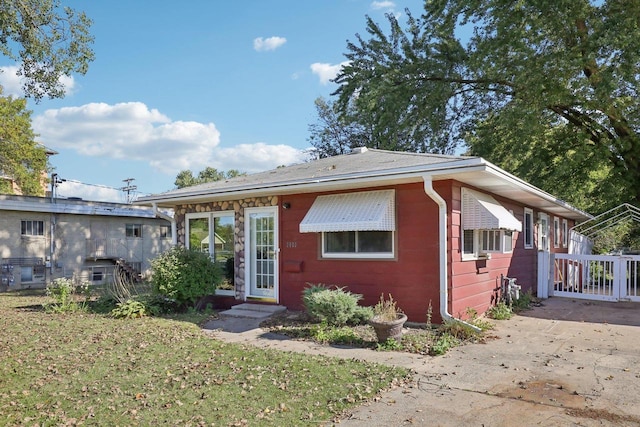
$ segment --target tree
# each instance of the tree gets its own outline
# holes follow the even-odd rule
[[[189,170],[184,170],[178,173],[174,185],[178,188],[183,188],[204,183],[228,179],[240,176],[247,175],[234,169],[227,171],[218,171],[217,169],[210,167],[206,167],[205,169],[199,172],[197,177],[194,177],[193,172]]]
[[[0,53],[19,63],[19,74],[25,78],[23,88],[27,97],[33,97],[38,101],[43,97],[57,98],[65,96],[65,89],[59,78],[75,73],[86,74],[88,65],[94,58],[94,54],[90,47],[94,39],[89,33],[91,22],[83,12],[79,13],[68,7],[61,8],[59,0],[3,0],[0,4]]]
[[[407,132],[414,141],[413,151],[450,152],[467,146],[470,155],[488,154],[487,159],[511,171],[521,156],[527,156],[538,166],[532,169],[519,168],[520,176],[532,181],[541,170],[551,176],[570,176],[575,189],[593,188],[605,207],[629,200],[640,206],[640,109],[637,101],[640,90],[640,26],[640,2],[633,0],[561,0],[554,2],[535,0],[516,2],[508,0],[433,0],[425,2],[424,14],[418,20],[408,12],[406,29],[402,29],[395,16],[389,14],[390,34],[386,35],[380,26],[367,16],[368,41],[357,35],[357,42],[347,44],[349,62],[336,77],[337,112],[341,116],[352,116],[351,107],[374,127],[374,135],[383,136]],[[567,196],[568,201],[585,199],[583,193]],[[573,156],[569,163],[561,162],[566,152]],[[558,188],[543,187],[551,192]],[[579,167],[572,171],[569,164]]]
[[[22,194],[40,196],[44,195],[44,189],[43,184],[46,179],[42,174],[47,171],[47,157],[45,148],[37,143],[31,127],[31,111],[26,109],[26,100],[0,96],[0,175],[13,179],[20,189]],[[9,194],[14,193],[10,179],[0,179],[0,193]]]
[[[340,116],[336,110],[334,103],[319,96],[315,101],[315,105],[318,116],[318,122],[309,125],[308,129],[310,133],[309,141],[316,150],[317,157],[322,158],[349,153],[351,149],[360,145],[367,146],[370,141],[363,133],[364,126],[350,120],[350,117],[344,116]],[[362,135],[362,138],[358,138],[358,135]]]

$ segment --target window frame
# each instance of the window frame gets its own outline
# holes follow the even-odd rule
[[[159,226],[159,230],[160,238],[172,239],[172,232],[171,225],[161,225]]]
[[[561,239],[560,238],[561,229],[560,228],[560,220],[558,217],[554,216],[553,221],[553,229],[554,233],[553,240],[553,244],[554,248],[559,248],[560,246]]]
[[[534,249],[534,213],[532,208],[525,207],[523,217],[523,239],[524,249]]]
[[[460,239],[461,243],[461,252],[463,261],[472,260],[476,260],[490,257],[490,254],[506,254],[513,253],[514,246],[513,239],[513,231],[509,230],[469,229],[463,229],[462,239]],[[471,251],[465,252],[468,249],[465,244],[465,233],[473,233],[473,246]],[[485,246],[485,237],[489,237],[491,234],[492,247]],[[510,244],[508,250],[506,244],[507,240]],[[494,246],[497,241],[498,247]]]
[[[224,210],[222,211],[196,212],[185,214],[184,226],[185,230],[185,236],[184,247],[190,250],[190,220],[195,219],[208,219],[208,227],[209,245],[206,252],[211,260],[215,262],[215,218],[230,217],[234,220],[231,228],[235,230],[236,224],[235,210]],[[214,294],[218,295],[235,296],[236,286],[234,277],[234,289],[216,289]],[[236,256],[235,249],[235,240],[236,236],[234,231],[233,236],[232,249],[234,258]],[[213,247],[211,244],[212,240],[214,243]]]
[[[21,227],[20,232],[22,237],[42,237],[45,235],[44,226],[44,220],[21,220]]]
[[[143,238],[143,224],[139,223],[127,223],[125,226],[125,237],[128,238]],[[136,230],[138,230],[138,233],[136,233]]]
[[[538,235],[538,251],[550,252],[549,231],[550,227],[549,220],[549,215],[543,212],[539,212],[538,215],[539,230]]]
[[[379,230],[374,232],[385,233],[390,233],[390,237],[391,247],[389,252],[366,252],[358,251],[359,241],[359,230],[352,230],[350,231],[344,231],[350,233],[355,233],[354,240],[355,238],[355,244],[356,252],[330,252],[326,251],[326,239],[328,234],[338,232],[321,232],[320,247],[321,258],[326,259],[395,259],[396,255],[396,231],[389,231]]]
[[[568,220],[564,218],[562,220],[562,244],[563,248],[568,248],[568,236],[569,232],[568,227]]]

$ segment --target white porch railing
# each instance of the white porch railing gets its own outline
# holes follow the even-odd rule
[[[561,296],[595,300],[616,301],[623,300],[640,301],[640,256],[579,255],[575,254],[551,254],[548,275],[550,296]]]

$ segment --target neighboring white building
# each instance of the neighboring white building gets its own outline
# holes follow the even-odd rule
[[[152,209],[122,204],[78,200],[6,195],[0,195],[0,290],[36,288],[42,287],[57,278],[66,277],[93,284],[103,284],[111,280],[115,264],[119,262],[124,263],[143,276],[149,271],[151,259],[174,245],[175,228],[170,217]]]

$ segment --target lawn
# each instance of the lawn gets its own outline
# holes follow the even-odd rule
[[[50,299],[46,296],[3,292],[0,296],[0,414],[5,425],[194,425],[327,425],[342,413],[377,395],[380,391],[406,379],[409,375],[406,370],[356,361],[338,360],[223,343],[204,334],[197,324],[175,318],[114,319],[105,315],[85,313],[49,314],[42,311],[42,304]]]

